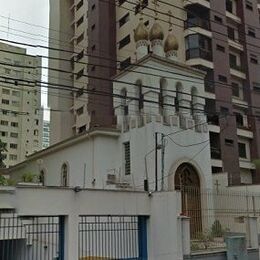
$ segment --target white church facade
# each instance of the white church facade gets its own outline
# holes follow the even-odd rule
[[[202,201],[199,190],[212,190],[212,180],[209,135],[207,122],[204,109],[205,102],[204,79],[204,73],[179,62],[176,55],[178,45],[171,28],[163,44],[164,34],[156,20],[149,33],[141,20],[135,32],[137,62],[132,65],[113,78],[113,102],[117,125],[110,128],[95,128],[90,131],[64,141],[32,155],[23,162],[5,170],[5,174],[19,183],[26,181],[26,176],[31,176],[31,181],[36,182],[33,190],[27,192],[26,186],[17,190],[21,196],[14,205],[19,205],[19,211],[25,214],[31,210],[31,214],[41,215],[41,209],[36,205],[41,205],[45,191],[46,198],[51,201],[51,193],[55,196],[57,212],[53,204],[49,208],[44,205],[43,210],[51,214],[68,215],[68,225],[72,232],[79,214],[84,214],[82,210],[94,207],[94,212],[109,215],[113,214],[113,209],[117,213],[150,215],[151,240],[151,252],[155,255],[151,259],[172,259],[176,255],[176,259],[183,259],[184,250],[190,250],[190,244],[183,245],[181,228],[186,218],[179,220],[182,215],[193,216],[188,210],[197,207],[212,208],[212,201]],[[214,213],[209,223],[203,223],[203,213],[199,212],[197,224],[191,221],[191,232],[199,231],[212,225],[214,221]],[[109,199],[104,197],[114,191],[110,209],[109,205]],[[85,200],[84,193],[90,206],[82,206]],[[33,194],[37,189],[36,185],[40,186],[34,200]],[[186,187],[196,190],[192,193],[187,192]],[[68,206],[63,198],[68,198]],[[57,204],[59,198],[62,205]],[[26,204],[27,199],[32,205]],[[62,207],[62,213],[57,211]],[[166,250],[172,251],[167,255]],[[69,243],[74,239],[70,238]],[[167,210],[168,214],[163,214]]]

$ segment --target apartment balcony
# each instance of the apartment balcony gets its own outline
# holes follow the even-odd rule
[[[241,24],[241,18],[237,16],[237,15],[228,11],[226,11],[226,17],[239,24]]]
[[[184,24],[184,28],[187,29],[195,27],[199,27],[204,29],[206,30],[210,30],[210,23],[209,21],[202,18],[196,17],[192,18],[190,18],[186,20]]]
[[[214,67],[212,60],[212,53],[211,51],[200,48],[192,48],[194,49],[190,49],[186,50],[186,64],[192,66],[201,65],[208,68],[213,69]]]
[[[201,5],[209,9],[210,9],[210,1],[208,0],[184,0],[184,7],[196,4],[197,5]]]
[[[238,42],[233,39],[228,39],[228,42],[229,46],[240,51],[243,51],[244,49],[244,48],[242,44]]]
[[[240,168],[249,169],[255,170],[253,169],[255,169],[255,165],[248,159],[243,158],[239,158],[239,164]]]
[[[230,74],[237,77],[244,79],[246,79],[246,75],[244,71],[244,68],[240,65],[238,65],[234,63],[230,63]]]
[[[242,126],[238,126],[237,131],[237,135],[245,138],[253,139],[253,132],[247,127]]]

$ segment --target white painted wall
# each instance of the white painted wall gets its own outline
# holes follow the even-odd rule
[[[149,197],[147,193],[141,192],[110,191],[106,190],[83,190],[77,193],[68,188],[19,187],[12,193],[7,193],[2,190],[0,194],[1,202],[7,203],[16,208],[18,216],[57,216],[61,215],[65,216],[65,235],[66,241],[65,250],[66,260],[71,259],[78,259],[78,228],[79,215],[119,215],[148,216],[148,249],[149,259],[174,259],[178,260],[182,259],[182,238],[180,231],[179,222],[177,219],[180,213],[180,196],[178,192],[172,192],[154,193]]]

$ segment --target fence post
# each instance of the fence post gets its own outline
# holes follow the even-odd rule
[[[139,259],[146,260],[148,259],[147,246],[147,217],[145,216],[139,216],[138,219],[138,237],[139,255]]]
[[[69,215],[65,217],[65,222],[64,220],[65,226],[65,234],[64,239],[65,237],[65,241],[64,246],[65,244],[64,260],[77,259],[78,259],[78,242],[79,244],[78,237],[78,215],[73,212]]]
[[[245,217],[246,221],[245,220],[246,226],[246,232],[247,246],[248,248],[252,248],[254,249],[258,248],[258,232],[257,217],[251,216]]]
[[[246,240],[244,236],[230,236],[232,237],[227,237],[226,241],[227,245],[227,260],[235,260],[233,259],[240,260],[248,260],[248,257],[246,245]]]
[[[64,253],[65,237],[65,217],[63,216],[59,216],[59,260],[64,260]]]
[[[191,247],[190,230],[190,218],[185,216],[180,216],[178,217],[180,225],[181,236],[182,252],[183,256],[187,256],[191,254]]]

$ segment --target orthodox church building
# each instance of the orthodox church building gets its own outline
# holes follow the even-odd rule
[[[114,109],[117,123],[114,128],[105,129],[98,128],[64,141],[32,155],[25,161],[9,169],[8,173],[18,179],[25,173],[39,174],[45,186],[65,186],[87,188],[100,188],[145,190],[173,190],[183,186],[189,186],[206,189],[212,187],[212,181],[210,161],[210,150],[208,129],[204,109],[204,73],[179,62],[177,55],[178,45],[171,24],[166,38],[161,26],[156,19],[149,33],[141,19],[135,31],[136,51],[136,63],[117,74],[113,81],[113,97]]]

